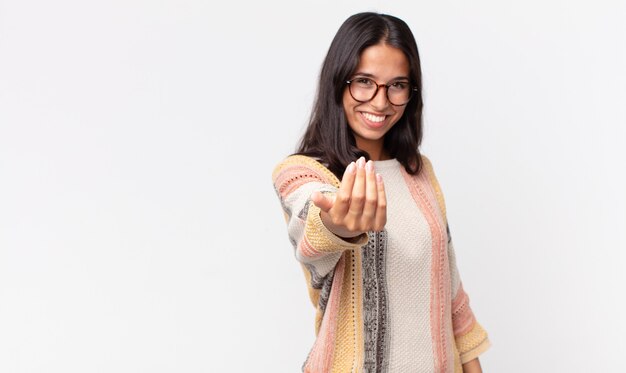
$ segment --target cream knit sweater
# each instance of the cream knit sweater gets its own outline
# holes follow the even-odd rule
[[[304,156],[290,156],[274,169],[273,182],[285,213],[290,241],[306,276],[311,300],[316,310],[316,340],[303,367],[303,372],[386,372],[395,373],[424,372],[461,373],[461,364],[477,357],[491,346],[487,334],[476,321],[461,283],[446,219],[443,196],[429,160],[423,156],[424,166],[419,175],[409,175],[397,160],[375,161],[375,169],[384,177],[387,198],[387,223],[384,232],[370,232],[355,243],[344,241],[326,229],[319,216],[319,210],[309,199],[314,191],[335,192],[340,183],[331,172],[315,160]]]

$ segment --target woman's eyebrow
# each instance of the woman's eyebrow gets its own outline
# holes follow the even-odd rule
[[[359,76],[371,78],[372,78],[376,77],[372,74],[361,72],[357,72],[352,75],[357,76]]]
[[[370,78],[374,79],[375,77],[375,75],[369,73],[361,72],[357,72],[352,75],[354,76],[358,76]],[[409,77],[405,76],[398,76],[396,77],[389,80],[389,81],[408,80],[410,80]]]

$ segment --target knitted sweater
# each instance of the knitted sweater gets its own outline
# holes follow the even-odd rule
[[[316,339],[302,369],[305,373],[348,372],[386,372],[395,373],[414,372],[453,373],[462,372],[461,364],[474,359],[489,348],[490,343],[486,332],[476,320],[461,282],[446,218],[444,200],[430,161],[422,155],[424,167],[418,175],[409,175],[397,160],[373,162],[377,172],[383,176],[387,198],[387,223],[383,232],[369,232],[353,242],[345,241],[328,230],[321,221],[319,208],[311,202],[310,195],[315,191],[335,193],[341,182],[325,167],[314,159],[303,156],[290,156],[277,165],[272,176],[274,185],[284,211],[291,243],[304,272],[311,301],[316,309]]]

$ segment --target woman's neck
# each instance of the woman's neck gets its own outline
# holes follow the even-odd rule
[[[374,161],[387,160],[391,158],[384,147],[382,142],[372,143],[362,142],[360,145],[357,138],[357,147],[362,150],[368,153],[370,157],[370,159]]]
[[[377,149],[368,151],[369,150],[364,149],[363,150],[367,151],[369,155],[371,160],[374,161],[378,161],[387,160],[391,158],[385,149]]]

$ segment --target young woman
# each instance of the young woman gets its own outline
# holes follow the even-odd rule
[[[361,13],[349,17],[338,30],[322,66],[316,100],[308,127],[296,154],[285,158],[273,171],[273,182],[285,213],[289,237],[304,271],[311,301],[316,308],[316,340],[303,366],[303,371],[315,373],[336,372],[482,372],[478,358],[490,345],[487,334],[474,317],[459,276],[442,193],[429,160],[419,152],[422,130],[421,68],[416,42],[407,24],[394,16],[372,13]]]

